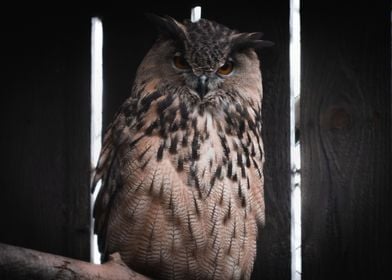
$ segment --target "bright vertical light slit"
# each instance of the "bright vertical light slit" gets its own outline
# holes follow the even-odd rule
[[[299,118],[298,104],[300,99],[300,73],[301,69],[300,36],[300,0],[291,0],[290,3],[290,93],[290,125],[291,131],[290,135],[291,153],[291,169],[292,173],[291,182],[292,191],[291,196],[291,264],[292,280],[300,280],[301,278],[302,267],[301,246],[301,199],[300,176],[299,172],[301,163],[300,160],[300,143],[296,141],[295,137],[296,123]]]
[[[201,18],[201,7],[199,6],[195,6],[195,7],[191,9],[191,22],[194,22],[192,23],[199,21]]]
[[[101,147],[102,127],[102,109],[103,87],[102,64],[103,31],[101,19],[94,17],[91,22],[91,123],[90,156],[92,169],[97,163]],[[100,255],[97,246],[97,239],[93,232],[91,234],[91,261],[94,263],[100,263]],[[101,184],[99,182],[91,198],[92,204],[91,203],[92,208]]]

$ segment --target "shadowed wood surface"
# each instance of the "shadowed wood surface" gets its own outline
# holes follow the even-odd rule
[[[303,264],[303,279],[384,279],[384,275],[389,272],[391,253],[392,213],[389,206],[392,199],[391,181],[391,140],[390,35],[390,9],[388,1],[363,1],[368,4],[351,1],[352,5],[345,6],[333,0],[323,11],[313,1],[303,1],[302,18],[302,43],[303,71],[301,103],[302,192]]]

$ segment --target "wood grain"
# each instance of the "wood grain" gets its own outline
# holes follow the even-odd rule
[[[0,243],[0,278],[3,280],[11,280],[38,279],[42,280],[51,279],[68,279],[91,280],[103,280],[107,279],[126,280],[149,280],[149,279],[129,269],[122,260],[119,253],[110,254],[109,261],[101,265],[98,265],[87,262],[61,256],[38,251]]]
[[[304,0],[302,12],[302,63],[303,71],[301,105],[302,189],[303,279],[383,279],[388,270],[387,259],[391,259],[391,245],[392,215],[388,205],[392,199],[391,184],[391,138],[390,35],[390,11],[387,1],[370,2],[366,1],[345,6],[332,2],[322,10],[310,1]]]

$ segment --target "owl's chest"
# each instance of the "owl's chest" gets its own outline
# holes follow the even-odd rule
[[[128,242],[125,250],[120,243],[113,246],[113,250],[123,250],[128,263],[148,269],[159,264],[161,268],[157,275],[178,269],[183,275],[183,279],[219,279],[216,275],[223,276],[220,279],[238,278],[250,271],[249,264],[253,263],[258,220],[263,216],[264,206],[262,199],[262,181],[257,172],[257,163],[261,157],[257,149],[257,140],[246,137],[226,134],[206,118],[192,124],[186,129],[169,130],[164,133],[140,134],[129,140],[129,145],[136,142],[131,150],[123,149],[123,157],[122,180],[125,184],[117,204],[119,211],[112,214],[112,225],[121,225],[121,233]],[[191,275],[200,275],[194,278],[187,277],[188,272]],[[112,234],[119,234],[114,229]]]
[[[124,168],[126,178],[133,177],[132,181],[142,181],[141,187],[148,190],[150,195],[160,197],[161,202],[169,200],[170,205],[173,198],[173,192],[182,193],[186,201],[190,200],[208,203],[207,207],[218,199],[220,203],[228,197],[234,202],[247,210],[251,197],[252,191],[262,191],[262,180],[263,148],[260,136],[255,129],[246,132],[246,124],[239,121],[227,119],[224,123],[213,118],[211,114],[190,118],[184,125],[174,116],[172,122],[165,121],[156,126],[154,130],[150,128],[158,121],[152,122],[141,134],[128,141],[132,144],[137,138],[137,143],[131,151],[125,154],[127,168]]]
[[[164,180],[172,182],[167,186],[170,188],[178,184],[182,185],[184,189],[197,194],[197,199],[206,200],[220,183],[224,183],[227,187],[236,180],[223,180],[236,176],[238,180],[237,172],[238,160],[242,155],[238,155],[234,152],[230,153],[229,146],[239,146],[235,142],[239,140],[234,137],[219,137],[218,132],[211,127],[206,122],[205,126],[197,130],[197,128],[166,133],[165,137],[153,136],[146,140],[146,146],[151,148],[149,154],[150,158],[149,162],[140,162],[140,168],[145,169],[147,173],[158,173],[167,179]],[[139,158],[144,153],[140,152]]]

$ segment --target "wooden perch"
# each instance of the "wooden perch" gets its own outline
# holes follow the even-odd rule
[[[68,279],[97,280],[101,279],[132,280],[148,280],[150,279],[129,269],[122,260],[118,253],[111,255],[109,261],[101,265],[94,264],[78,260],[56,255],[4,244],[0,243],[0,279],[40,279],[44,280],[49,279]]]

